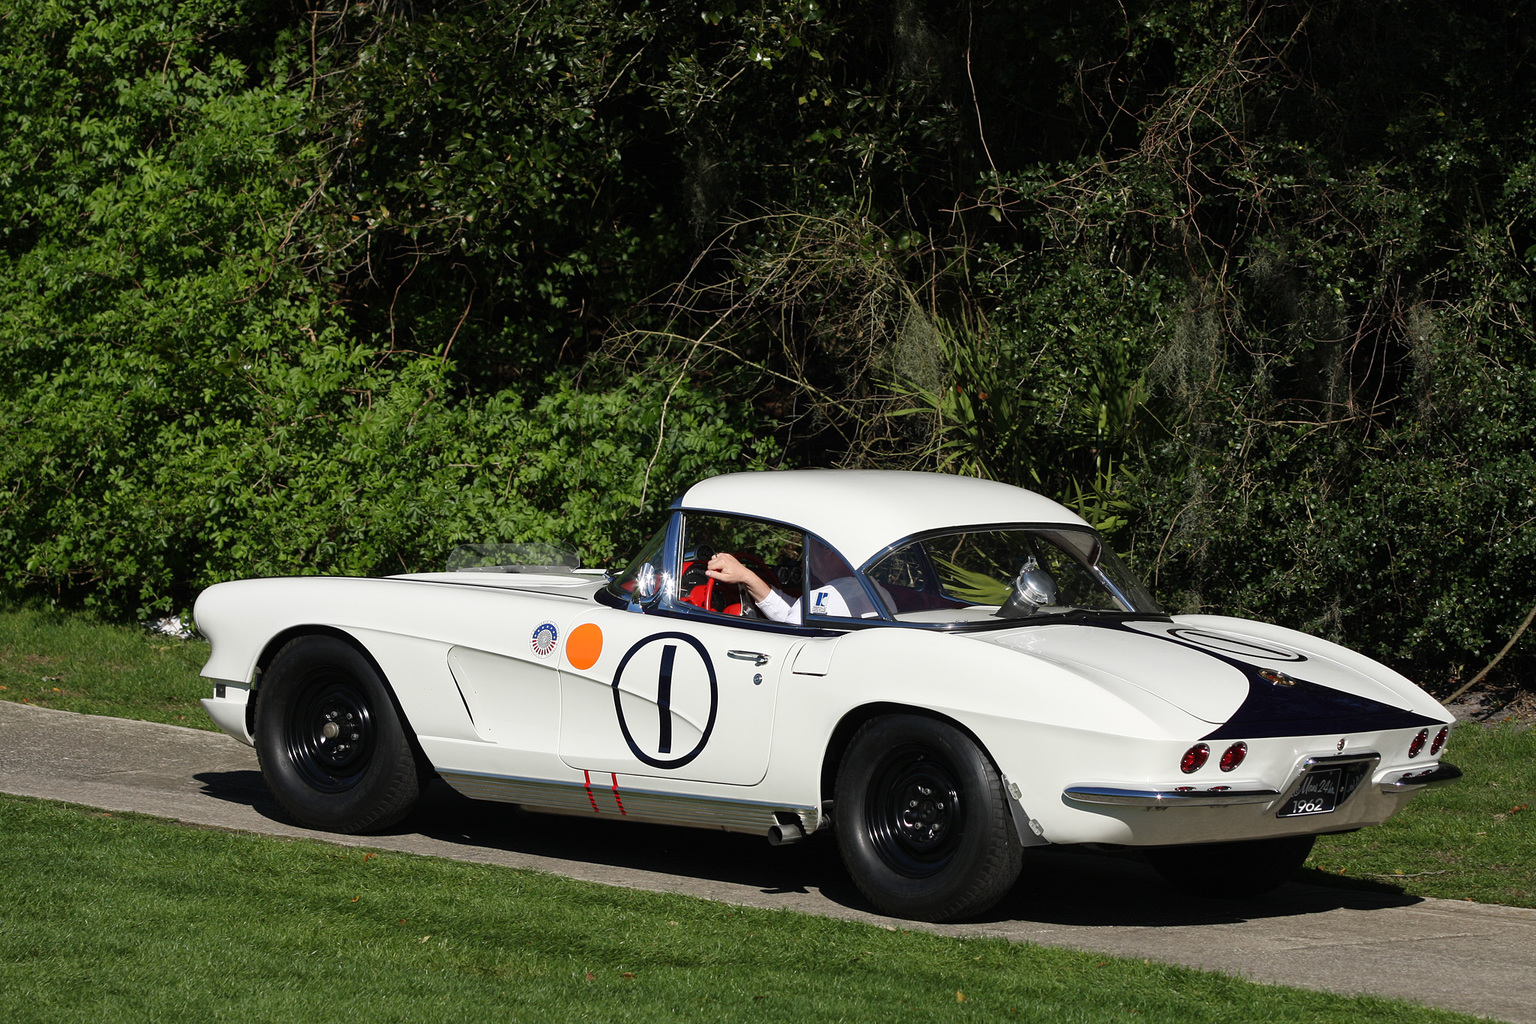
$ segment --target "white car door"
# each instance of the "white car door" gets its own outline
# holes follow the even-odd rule
[[[680,617],[652,615],[605,608],[594,610],[571,629],[560,662],[560,758],[574,769],[616,774],[742,785],[757,784],[766,774],[779,682],[804,635],[748,620],[733,621],[719,616]]]

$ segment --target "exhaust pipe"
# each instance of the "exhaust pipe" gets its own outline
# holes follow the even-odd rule
[[[779,846],[800,841],[805,838],[806,834],[798,821],[779,821],[768,830],[767,837],[771,846]]]

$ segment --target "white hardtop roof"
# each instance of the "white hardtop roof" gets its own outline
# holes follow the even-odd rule
[[[1088,526],[1086,522],[1061,504],[1028,490],[984,479],[931,473],[866,470],[815,469],[728,474],[705,480],[691,487],[678,502],[683,509],[747,515],[786,523],[821,536],[856,567],[896,541],[919,533],[946,528],[1016,523]]]

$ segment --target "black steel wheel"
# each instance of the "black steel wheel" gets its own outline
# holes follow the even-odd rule
[[[407,815],[419,798],[423,774],[385,683],[369,659],[348,642],[326,634],[296,638],[281,649],[263,676],[258,694],[255,742],[264,779],[283,808],[304,825],[328,831],[354,833],[385,828]]]
[[[1315,837],[1308,835],[1222,843],[1147,848],[1144,853],[1152,866],[1170,883],[1193,895],[1220,898],[1251,898],[1269,892],[1291,879],[1302,866],[1314,845]]]
[[[917,715],[895,715],[872,720],[860,728],[844,754],[837,781],[833,818],[842,858],[857,886],[879,909],[897,916],[936,921],[973,916],[989,908],[1009,890],[1021,871],[1022,854],[997,769],[975,742],[951,724]]]

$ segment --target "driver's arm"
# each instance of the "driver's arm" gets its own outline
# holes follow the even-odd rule
[[[776,622],[787,622],[793,620],[796,611],[780,592],[773,589],[770,585],[731,554],[720,552],[711,557],[706,570],[708,576],[721,582],[739,584],[746,588],[748,595],[764,617]]]

